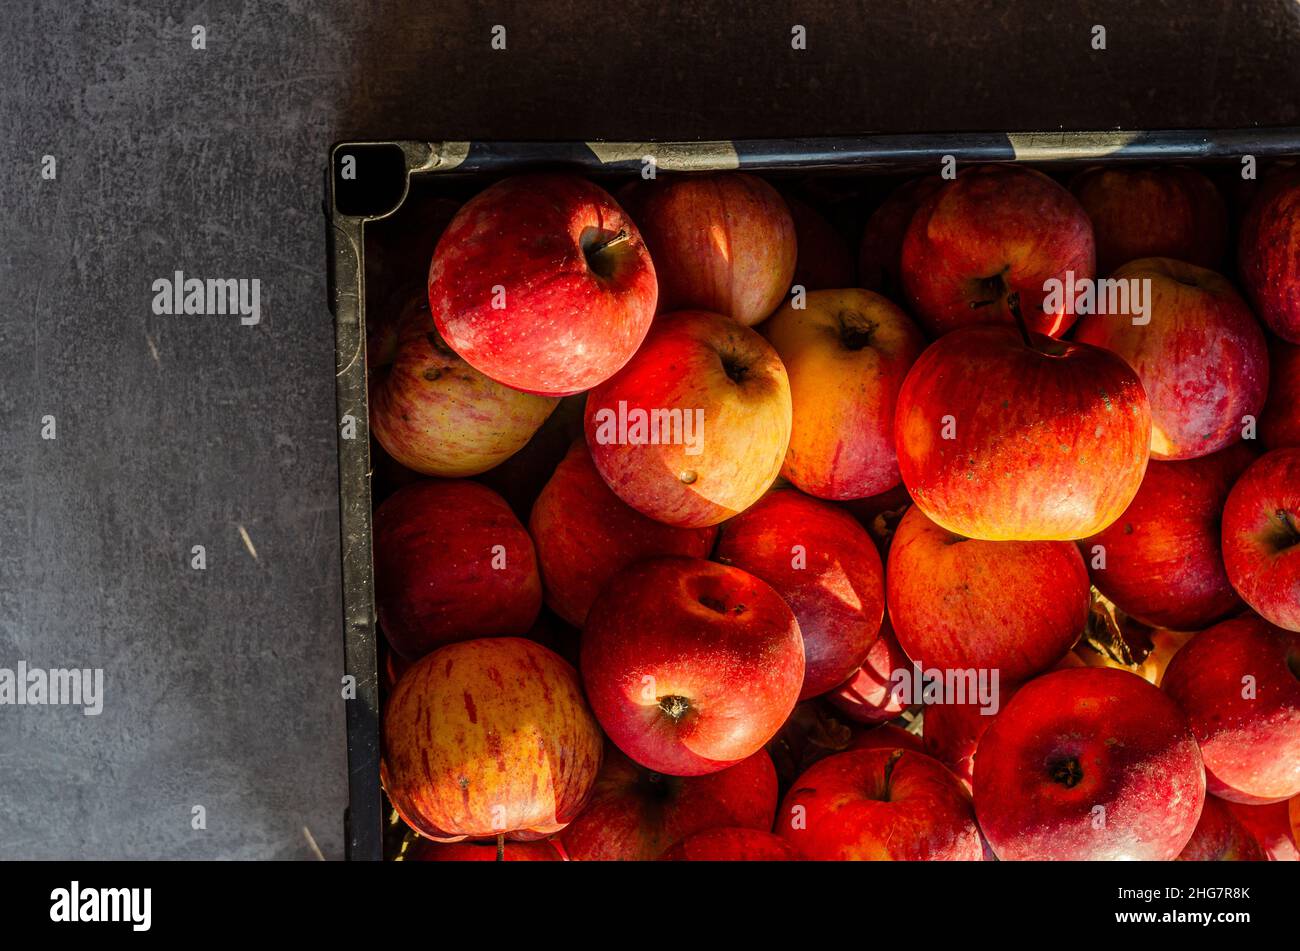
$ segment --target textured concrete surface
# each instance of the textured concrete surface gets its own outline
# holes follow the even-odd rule
[[[1042,2],[767,4],[761,16],[749,4],[655,2],[493,4],[330,0],[162,3],[91,2],[7,4],[0,48],[0,666],[104,667],[105,712],[94,718],[68,707],[0,707],[0,857],[312,857],[304,827],[328,858],[342,855],[345,795],[332,340],[325,298],[321,171],[329,142],[343,138],[716,138],[934,129],[1155,128],[1298,123],[1300,7],[1291,0],[1202,3]],[[260,279],[263,321],[249,328],[231,316],[155,316],[150,283],[179,269],[196,277]],[[790,49],[791,25],[807,27],[808,50]],[[507,50],[490,50],[492,25],[507,26]],[[192,545],[207,546],[207,570],[190,568]],[[1092,50],[1093,25],[1106,26],[1107,50]],[[191,48],[193,25],[206,26],[206,51]],[[57,179],[40,178],[45,154],[57,158]],[[55,416],[57,439],[40,438],[44,416]],[[193,806],[204,806],[207,829],[192,828]]]

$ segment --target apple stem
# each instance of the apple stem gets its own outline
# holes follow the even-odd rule
[[[605,250],[624,241],[629,239],[630,235],[627,229],[623,228],[616,234],[610,238],[604,241],[594,245],[587,249],[586,254],[589,257],[599,254]]]
[[[1023,340],[1026,346],[1032,349],[1036,349],[1026,322],[1020,307],[1019,292],[1015,291],[1008,295],[1006,299],[1007,306],[1013,316],[1022,335]]]
[[[505,842],[504,833],[498,833],[496,841],[497,846],[496,857],[496,862],[504,861],[504,852]]]

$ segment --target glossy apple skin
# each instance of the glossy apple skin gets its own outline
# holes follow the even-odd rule
[[[857,723],[868,725],[884,723],[899,716],[909,706],[893,695],[891,676],[897,670],[910,670],[911,662],[898,643],[886,612],[879,635],[862,664],[844,683],[826,695],[830,703],[845,716]]]
[[[913,366],[900,391],[895,427],[902,480],[916,503],[934,522],[959,535],[993,541],[1070,540],[1095,534],[1120,516],[1136,494],[1148,463],[1151,413],[1139,377],[1117,355],[1095,347],[1052,340],[1032,333],[1032,349],[1013,327],[987,326],[956,330],[930,345]],[[945,439],[945,417],[952,417],[955,439]]]
[[[1220,520],[1230,488],[1257,455],[1249,443],[1239,442],[1224,450],[1198,459],[1170,462],[1151,461],[1137,494],[1122,516],[1101,532],[1079,543],[1098,589],[1124,612],[1150,625],[1181,631],[1201,630],[1244,607],[1229,582],[1222,557]],[[1092,567],[1096,545],[1104,547],[1105,567]]]
[[[406,823],[422,835],[440,841],[493,837],[504,831],[509,838],[536,839],[558,832],[580,812],[592,789],[599,768],[603,742],[599,728],[585,702],[575,670],[547,648],[523,638],[489,638],[448,645],[422,659],[404,674],[385,707],[382,729],[382,780],[391,802]]]
[[[1069,542],[991,542],[968,539],[945,530],[928,518],[919,506],[912,506],[898,525],[891,544],[886,584],[893,628],[905,653],[925,669],[997,669],[1000,681],[1015,684],[1053,667],[1070,649],[1086,626],[1091,598],[1089,574],[1077,546]]]
[[[1300,861],[1300,852],[1293,826],[1288,825],[1288,804],[1284,802],[1264,805],[1247,805],[1225,800],[1224,804],[1238,822],[1245,826],[1256,840],[1268,861]]]
[[[975,807],[981,829],[1000,860],[1172,860],[1192,837],[1205,794],[1205,776],[1195,739],[1181,711],[1167,696],[1138,676],[1114,669],[1082,667],[1051,672],[1021,687],[985,730],[975,754],[973,783]]]
[[[1278,175],[1264,183],[1242,222],[1239,234],[1238,261],[1242,281],[1257,313],[1276,334],[1289,342],[1300,344],[1300,169]]]
[[[1094,248],[1092,227],[1082,207],[1068,191],[1040,172],[1015,166],[983,166],[961,171],[920,204],[912,218],[902,246],[901,271],[910,311],[933,337],[979,323],[1016,323],[1006,298],[1018,293],[1021,310],[1030,329],[1056,338],[1064,333],[1076,319],[1064,303],[1050,313],[1044,313],[1045,282],[1054,278],[1065,282],[1067,272],[1073,272],[1075,280],[1094,278]]]
[[[1210,180],[1193,168],[1177,166],[1150,169],[1106,166],[1087,169],[1074,178],[1069,186],[1093,224],[1098,275],[1107,275],[1128,262],[1147,257],[1168,257],[1206,268],[1217,268],[1223,260],[1228,238],[1227,211],[1221,195]]]
[[[639,225],[653,259],[658,281],[661,311],[700,309],[727,315],[746,327],[764,320],[777,307],[791,285],[797,262],[797,242],[794,222],[782,196],[766,181],[745,173],[725,172],[686,176],[668,176],[639,185],[628,194],[628,209]]]
[[[717,524],[748,508],[769,488],[779,474],[788,447],[791,428],[791,395],[786,371],[775,351],[759,334],[721,315],[696,310],[659,315],[647,340],[626,368],[588,395],[584,429],[594,463],[607,484],[626,503],[651,518],[673,525],[698,528]],[[629,411],[703,410],[703,432],[698,454],[681,442],[655,445],[604,441],[599,421],[602,409],[617,415],[620,402],[625,402]]]
[[[886,723],[857,733],[845,750],[891,749],[901,749],[924,753],[925,749],[921,736],[907,731],[891,723]]]
[[[801,286],[808,291],[852,287],[855,281],[855,264],[847,243],[829,222],[818,211],[799,199],[786,195],[785,200],[795,228],[797,251],[797,262],[791,286]]]
[[[404,857],[407,861],[497,861],[497,847],[495,841],[472,842],[466,841],[444,844],[418,838]],[[502,861],[564,861],[563,857],[549,840],[533,841],[515,841],[507,843],[503,850]]]
[[[846,752],[823,759],[797,779],[778,811],[775,832],[793,844],[805,858],[813,860],[982,860],[979,832],[968,794],[954,775],[929,755],[895,748]]]
[[[1300,345],[1292,344],[1275,338],[1270,341],[1270,392],[1258,425],[1264,445],[1269,449],[1300,447]]]
[[[382,447],[400,464],[423,475],[453,477],[476,475],[490,469],[520,450],[553,412],[558,399],[521,392],[500,384],[474,369],[447,346],[437,332],[423,293],[409,301],[398,323],[392,363],[372,363],[369,368],[370,428]]]
[[[474,368],[510,388],[559,397],[584,391],[610,377],[628,361],[646,335],[655,312],[657,296],[656,272],[637,228],[610,195],[596,185],[573,175],[531,174],[508,178],[494,184],[464,204],[439,240],[428,275],[429,306],[444,341]],[[627,237],[596,253],[595,247],[625,231]],[[494,307],[500,300],[496,287],[504,288],[504,306]]]
[[[613,746],[609,745],[588,806],[560,835],[569,859],[581,861],[650,861],[659,858],[668,848],[701,831],[717,827],[742,827],[766,831],[771,828],[778,800],[778,780],[770,757],[764,749],[717,773],[692,777],[667,776],[643,768]]]
[[[793,411],[791,438],[781,474],[805,492],[826,500],[858,499],[882,493],[899,483],[894,427],[897,395],[906,374],[925,346],[922,334],[903,311],[878,294],[861,289],[811,291],[798,310],[788,303],[763,324],[762,331],[781,358],[789,378]]]
[[[598,593],[617,572],[643,558],[672,555],[705,558],[712,552],[718,528],[677,528],[654,520],[636,511],[617,497],[598,474],[584,439],[575,442],[539,495],[530,515],[529,530],[535,542],[547,605],[569,623],[581,628]]]
[[[862,664],[880,632],[885,602],[883,569],[878,552],[869,534],[847,513],[792,489],[775,489],[722,527],[714,560],[739,568],[770,584],[794,613],[804,642],[805,672],[800,699],[818,696],[843,683]]]
[[[1288,448],[1270,451],[1253,463],[1238,480],[1229,493],[1222,516],[1222,549],[1228,578],[1242,599],[1257,613],[1274,624],[1291,631],[1300,631],[1300,448]]]
[[[1185,713],[1202,751],[1209,791],[1222,798],[1247,804],[1267,804],[1300,794],[1300,681],[1295,672],[1300,666],[1300,634],[1279,630],[1258,617],[1248,615],[1221,623],[1198,634],[1175,655],[1163,677],[1162,689]],[[1254,677],[1254,697],[1243,697],[1247,677]]]
[[[802,858],[795,849],[783,839],[767,831],[745,828],[715,828],[700,832],[680,842],[665,852],[661,861],[798,861]]]
[[[901,269],[902,245],[913,216],[918,206],[944,183],[938,175],[913,178],[894,189],[871,215],[866,224],[859,250],[858,270],[859,286],[885,295],[894,300],[903,300]]]
[[[1177,858],[1181,861],[1264,861],[1266,857],[1261,847],[1247,827],[1234,816],[1225,803],[1214,796],[1206,796],[1201,814],[1191,839]]]
[[[1135,325],[1129,317],[1096,314],[1081,318],[1073,339],[1117,353],[1137,372],[1150,403],[1152,422],[1152,459],[1185,459],[1209,455],[1241,439],[1246,415],[1258,418],[1268,394],[1269,360],[1264,333],[1244,302],[1228,282],[1215,272],[1166,258],[1148,258],[1128,263],[1114,273],[1114,279],[1149,281],[1150,324]]]
[[[639,562],[615,576],[593,605],[582,637],[580,663],[590,705],[609,738],[634,760],[652,770],[676,776],[695,776],[716,772],[755,754],[780,728],[796,703],[804,676],[803,645],[796,620],[780,596],[762,580],[738,569],[696,559],[664,558]]]
[[[462,480],[426,480],[406,486],[389,497],[375,512],[373,526],[376,604],[379,621],[392,648],[411,661],[444,644],[478,637],[526,633],[536,620],[543,599],[532,540],[503,499],[485,486]],[[504,568],[493,568],[499,562],[497,545],[504,549]]]

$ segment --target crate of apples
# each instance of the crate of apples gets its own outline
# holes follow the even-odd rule
[[[1239,210],[1197,168],[1106,166],[1049,174],[1017,165],[988,165],[901,182],[882,198],[734,172],[658,176],[611,191],[573,173],[509,176],[424,218],[433,254],[369,316],[370,422],[378,453],[373,534],[377,615],[386,645],[381,774],[407,860],[734,860],[1295,859],[1300,810],[1300,170],[1269,169]]]

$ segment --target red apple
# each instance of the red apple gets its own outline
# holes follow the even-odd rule
[[[1143,317],[1096,313],[1083,318],[1076,329],[1074,340],[1116,352],[1138,373],[1152,408],[1151,453],[1153,459],[1184,459],[1205,456],[1241,439],[1245,417],[1258,417],[1268,393],[1269,363],[1265,336],[1245,303],[1225,279],[1211,271],[1167,258],[1148,258],[1130,262],[1114,273],[1113,280],[1142,282],[1148,310]]]
[[[826,696],[831,704],[848,718],[860,724],[874,725],[896,718],[908,707],[900,695],[895,693],[891,679],[895,671],[911,669],[911,662],[896,640],[886,613],[879,635],[863,663],[845,682]]]
[[[663,854],[661,861],[797,861],[801,858],[792,846],[783,839],[767,831],[745,828],[716,828],[701,832],[683,840]]]
[[[810,860],[982,860],[980,836],[968,795],[957,779],[937,761],[924,754],[900,749],[878,749],[848,752],[825,758],[799,777],[778,811],[775,830]]]
[[[1050,668],[1068,652],[1086,626],[1091,598],[1089,574],[1077,546],[1067,541],[993,542],[963,538],[938,526],[916,505],[903,516],[891,544],[886,584],[892,624],[900,644],[911,660],[924,668],[996,670],[1000,681],[1016,684]]]
[[[899,301],[902,297],[901,258],[903,241],[917,207],[944,183],[939,176],[926,176],[907,181],[892,191],[869,218],[866,224],[859,251],[859,266],[860,286]]]
[[[1191,839],[1177,858],[1184,861],[1265,861],[1264,852],[1248,828],[1229,811],[1227,804],[1213,796],[1207,796],[1200,816]]]
[[[475,475],[490,469],[521,449],[555,409],[558,399],[520,392],[495,381],[471,367],[444,343],[436,329],[423,292],[408,300],[396,323],[393,360],[369,362],[370,426],[375,437],[392,458],[405,467],[426,475],[450,477]]]
[[[726,172],[667,178],[639,185],[629,196],[629,211],[638,223],[654,261],[659,284],[661,310],[702,309],[726,315],[748,327],[765,319],[779,304],[791,285],[797,258],[795,226],[785,202],[770,184],[750,174]]]
[[[869,291],[850,289],[809,292],[798,310],[788,302],[761,329],[781,358],[789,378],[793,411],[791,437],[781,474],[805,492],[826,499],[856,499],[879,494],[898,484],[899,476],[894,435],[896,399],[906,373],[926,345],[918,329],[902,311],[881,296]]]
[[[1264,183],[1242,222],[1239,236],[1238,261],[1242,281],[1257,313],[1277,335],[1292,343],[1300,343],[1300,169],[1293,169]]]
[[[808,291],[852,287],[855,280],[855,267],[852,255],[844,239],[821,214],[803,201],[787,195],[785,200],[793,221],[797,246],[797,262],[792,281],[792,286],[801,286]]]
[[[1229,801],[1224,803],[1235,819],[1243,825],[1256,840],[1268,861],[1300,861],[1300,852],[1294,826],[1288,826],[1288,804],[1284,802],[1264,805],[1247,805]]]
[[[1259,421],[1260,434],[1267,448],[1271,449],[1300,447],[1300,346],[1276,338],[1270,341],[1270,386],[1269,395]]]
[[[1300,447],[1270,451],[1254,462],[1238,480],[1229,493],[1222,516],[1222,548],[1227,576],[1241,598],[1266,620],[1291,631],[1300,631]]]
[[[403,857],[409,861],[496,861],[498,852],[496,842],[477,842],[465,841],[447,844],[438,843],[425,839],[418,839]],[[564,861],[563,857],[549,840],[509,842],[503,846],[501,861]]]
[[[924,753],[926,750],[921,736],[890,723],[886,723],[869,729],[860,731],[849,743],[847,750],[890,749],[901,749]]]
[[[447,645],[413,665],[399,681],[383,713],[382,780],[392,804],[404,821],[423,836],[441,841],[493,837],[536,839],[559,831],[582,810],[596,779],[602,751],[601,733],[585,702],[576,673],[567,663],[543,646],[522,638],[489,638]]]
[[[796,703],[804,676],[803,645],[796,620],[780,595],[763,581],[739,569],[695,559],[663,558],[639,562],[615,576],[592,606],[581,642],[581,668],[591,706],[610,739],[637,762],[655,771],[680,777],[715,773],[756,753],[780,728]]]
[[[446,343],[478,371],[514,389],[560,397],[588,389],[610,377],[628,361],[647,333],[655,311],[657,292],[655,271],[638,230],[608,192],[572,174],[528,174],[501,180],[474,197],[459,211],[438,242],[428,277],[429,308]]]
[[[1008,297],[1017,296],[1029,329],[1055,337],[1062,335],[1075,320],[1067,300],[1046,309],[1047,281],[1094,278],[1094,248],[1092,228],[1082,207],[1070,193],[1042,173],[1021,167],[987,165],[959,172],[956,179],[946,182],[916,208],[904,240],[901,260],[902,278],[912,313],[934,337],[971,324],[995,322],[1016,323]]]
[[[711,553],[717,534],[716,527],[678,528],[655,521],[622,502],[599,476],[584,440],[575,442],[540,494],[532,510],[529,528],[536,545],[547,605],[569,623],[581,627],[594,600],[610,578],[626,566],[650,556],[671,555],[705,558]]]
[[[585,432],[594,463],[603,478],[621,499],[644,514],[671,525],[696,528],[717,524],[747,508],[767,490],[779,473],[790,440],[791,404],[787,374],[777,354],[760,335],[721,315],[694,310],[659,316],[646,342],[626,368],[587,396]]]
[[[532,541],[505,501],[492,490],[472,482],[456,480],[426,480],[403,487],[387,499],[375,512],[373,527],[375,595],[378,618],[391,647],[408,659],[415,659],[448,642],[487,636],[526,633],[533,624],[542,605],[541,585]]]
[[[1101,165],[1083,171],[1071,183],[1071,189],[1091,221],[1094,230],[1098,274],[1108,274],[1132,260],[1150,257],[1168,257],[1209,269],[1220,266],[1227,244],[1227,209],[1213,182],[1191,167],[1175,166],[1151,169]]]
[[[1147,624],[1182,631],[1199,630],[1243,608],[1229,581],[1222,560],[1220,520],[1229,489],[1256,456],[1249,444],[1240,441],[1226,449],[1198,459],[1170,462],[1152,462],[1133,501],[1118,520],[1080,545],[1089,564],[1094,585],[1121,610]]]
[[[722,826],[770,830],[778,800],[777,777],[770,756],[762,750],[724,770],[703,776],[677,777],[657,773],[641,767],[611,744],[608,748],[588,806],[560,835],[567,853],[572,860],[653,860],[683,839],[704,830]]]
[[[880,630],[885,605],[882,562],[868,533],[848,513],[792,489],[775,489],[722,527],[715,558],[720,563],[737,567],[767,582],[785,601],[796,618],[803,638],[805,671],[800,700],[822,694],[841,684],[863,663]]]
[[[1175,655],[1163,677],[1162,688],[1186,714],[1200,747],[1205,766],[1209,791],[1219,797],[1252,805],[1285,800],[1300,793],[1300,633],[1282,631],[1251,615],[1226,621],[1198,634]]]
[[[895,429],[902,478],[917,505],[935,522],[958,535],[994,541],[1070,540],[1095,534],[1119,517],[1137,492],[1147,465],[1150,441],[1150,415],[1147,399],[1137,375],[1115,354],[1090,346],[1057,341],[1033,333],[1026,339],[1012,327],[969,327],[947,335],[930,346],[912,367],[899,394]]]
[[[1181,852],[1193,834],[1205,794],[1204,772],[1195,740],[1183,714],[1171,700],[1146,681],[1125,671],[1086,667],[1053,671],[1021,687],[984,732],[974,758],[974,802],[981,829],[998,857],[1004,860],[1171,860]]]

